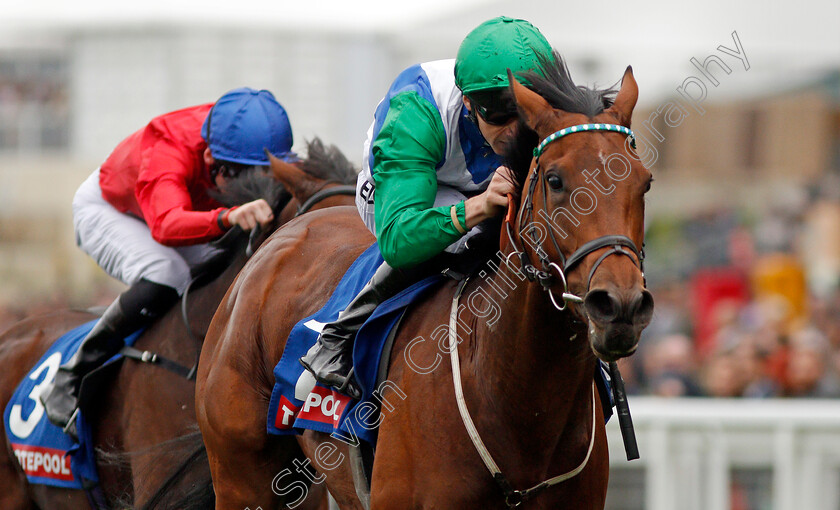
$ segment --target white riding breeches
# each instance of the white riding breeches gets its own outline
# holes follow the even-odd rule
[[[356,198],[356,205],[363,221],[369,230],[376,236],[375,219],[375,199],[376,195],[373,191],[373,184],[368,181],[362,172],[357,179]],[[435,207],[453,205],[468,198],[466,195],[454,188],[438,183],[438,187],[433,206]],[[479,227],[474,227],[458,240],[447,247],[444,251],[451,253],[462,253],[466,248],[466,243],[469,238],[481,232]]]
[[[120,212],[103,198],[99,182],[98,168],[80,186],[73,199],[73,219],[77,245],[90,256],[110,275],[128,285],[132,285],[141,279],[172,287],[182,296],[191,278],[190,268],[208,259],[220,250],[207,244],[178,247],[164,246],[153,239],[149,228],[144,221],[132,215]]]

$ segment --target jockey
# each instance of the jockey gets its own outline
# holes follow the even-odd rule
[[[49,420],[72,435],[80,385],[83,377],[119,351],[124,345],[124,338],[167,311],[185,290],[190,280],[190,269],[218,252],[209,243],[235,225],[246,231],[274,220],[269,203],[262,199],[227,209],[208,195],[208,190],[217,188],[247,168],[269,164],[265,149],[280,157],[294,158],[292,130],[285,110],[269,91],[240,88],[226,93],[217,102],[186,108],[156,117],[150,123],[121,142],[103,164],[80,186],[73,200],[73,215],[77,244],[111,276],[130,286],[107,309],[71,359],[58,369],[53,384],[40,395]]]
[[[501,156],[516,136],[518,114],[508,90],[508,69],[517,74],[529,71],[542,72],[541,59],[553,59],[552,47],[536,27],[523,20],[500,17],[485,21],[466,36],[455,59],[429,62],[408,68],[399,75],[377,108],[365,142],[362,171],[358,177],[356,203],[364,223],[375,235],[385,262],[334,323],[325,324],[318,341],[300,361],[321,383],[337,388],[355,399],[362,394],[352,375],[352,347],[356,332],[381,302],[391,297],[424,274],[423,264],[442,252],[458,253],[464,250],[467,239],[478,232],[473,227],[487,219],[505,213],[508,193],[516,194],[510,170],[501,164]]]

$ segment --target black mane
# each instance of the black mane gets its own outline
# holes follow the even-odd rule
[[[601,90],[576,85],[571,78],[567,65],[560,55],[555,51],[553,55],[553,61],[541,55],[540,60],[546,76],[533,72],[524,73],[522,77],[528,80],[532,85],[532,89],[543,97],[555,108],[571,113],[580,113],[592,118],[612,106],[617,90],[613,87]]]
[[[291,199],[291,194],[285,190],[282,184],[271,176],[266,167],[252,167],[242,172],[234,178],[227,181],[223,188],[207,191],[210,196],[227,207],[231,207],[244,204],[260,198],[265,199],[274,211],[279,211]]]
[[[265,199],[276,213],[290,201],[291,196],[284,188],[281,183],[272,177],[265,167],[254,167],[240,173],[237,177],[228,181],[223,189],[209,191],[210,196],[227,207],[243,204],[261,198]],[[308,174],[320,179],[346,184],[352,184],[356,182],[357,171],[340,150],[334,145],[327,146],[317,137],[307,143],[307,157],[301,161],[301,168]]]
[[[606,89],[593,89],[575,84],[570,75],[567,65],[560,55],[555,51],[552,59],[540,55],[541,65],[544,71],[544,76],[536,72],[525,72],[520,76],[531,83],[530,89],[541,95],[553,108],[572,113],[580,113],[591,118],[601,113],[612,105],[617,91],[614,87]],[[505,161],[513,171],[519,189],[524,184],[533,154],[533,150],[539,142],[537,134],[520,121],[516,140],[504,156]]]
[[[344,184],[355,184],[359,172],[350,162],[346,157],[335,145],[325,146],[321,140],[317,137],[312,140],[307,142],[307,157],[302,163],[303,170],[310,175],[321,179]]]
[[[276,217],[291,199],[291,195],[278,180],[273,177],[266,166],[248,168],[234,178],[227,181],[222,189],[212,189],[207,192],[211,197],[227,207],[244,204],[261,198],[265,199],[272,208]],[[342,153],[334,146],[325,147],[321,139],[316,138],[307,143],[307,158],[301,161],[301,168],[308,174],[321,179],[347,184],[355,182],[357,172]],[[211,243],[221,250],[217,255],[192,269],[193,276],[200,275],[193,288],[208,283],[229,265],[232,257],[239,253],[245,253],[240,245],[250,238],[235,226],[222,236]]]

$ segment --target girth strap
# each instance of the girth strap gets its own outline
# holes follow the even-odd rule
[[[120,351],[125,357],[145,363],[157,365],[188,379],[192,379],[194,376],[193,370],[176,362],[149,351],[142,351],[125,345]]]

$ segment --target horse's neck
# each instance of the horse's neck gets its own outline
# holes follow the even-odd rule
[[[201,287],[190,292],[187,298],[188,308],[188,317],[192,331],[201,338],[205,335],[212,319],[222,299],[233,281],[248,259],[244,253],[244,247],[237,243],[231,248],[238,251],[229,261],[226,267],[211,281]],[[181,316],[181,309],[180,304],[175,307],[175,313]]]
[[[480,394],[487,404],[500,411],[511,427],[532,431],[539,437],[541,429],[558,435],[561,427],[569,421],[570,414],[590,408],[591,391],[595,362],[588,345],[585,325],[575,321],[572,313],[555,311],[546,293],[538,284],[520,280],[502,268],[490,281],[497,287],[506,291],[506,298],[492,291],[489,281],[481,284],[494,299],[501,313],[493,325],[482,319],[477,319],[469,353],[475,375],[473,389]],[[509,282],[515,282],[515,289],[510,289]]]

